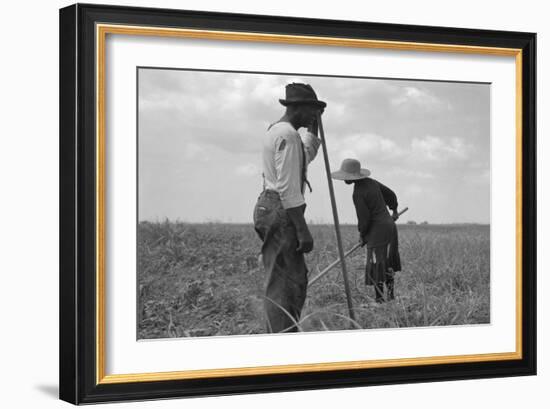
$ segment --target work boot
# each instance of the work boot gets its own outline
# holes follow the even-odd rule
[[[375,301],[378,303],[382,303],[385,301],[384,296],[384,284],[383,282],[379,282],[374,285],[375,293]]]

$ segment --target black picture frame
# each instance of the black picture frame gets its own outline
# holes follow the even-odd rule
[[[253,15],[78,4],[60,9],[60,304],[60,399],[76,404],[115,401],[314,389],[528,375],[536,375],[536,64],[536,33],[463,29]],[[522,221],[522,292],[521,296],[522,328],[521,358],[512,360],[408,366],[280,374],[101,384],[97,380],[96,325],[97,321],[96,286],[97,203],[96,178],[96,23],[105,23],[176,28],[181,27],[212,30],[405,42],[509,48],[521,49],[522,55]]]

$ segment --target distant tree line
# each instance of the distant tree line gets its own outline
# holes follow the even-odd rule
[[[418,223],[417,222],[413,220],[408,220],[406,224],[411,225],[417,225]],[[428,221],[424,221],[420,223],[420,225],[427,225],[429,224]]]

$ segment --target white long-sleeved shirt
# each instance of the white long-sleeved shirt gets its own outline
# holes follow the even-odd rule
[[[289,122],[277,122],[268,130],[263,139],[263,171],[265,187],[278,192],[284,209],[302,206],[305,202],[303,191],[302,170],[304,157],[306,162],[305,168],[314,159],[321,143],[320,139],[308,131],[302,138]],[[301,155],[304,148],[304,156]]]

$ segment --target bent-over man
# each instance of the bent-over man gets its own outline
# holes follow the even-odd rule
[[[305,206],[304,191],[307,181],[307,166],[315,157],[321,142],[317,136],[317,114],[323,112],[326,103],[318,100],[313,88],[309,84],[293,83],[286,86],[286,98],[278,101],[287,108],[284,114],[277,122],[271,124],[263,138],[263,145],[262,149],[264,188],[254,209],[254,221],[255,229],[262,241],[262,259],[267,276],[265,300],[266,324],[268,332],[295,332],[306,296],[307,286],[307,269],[303,255],[313,250],[313,240],[304,217]],[[298,131],[301,127],[307,127],[307,132],[302,139]]]

